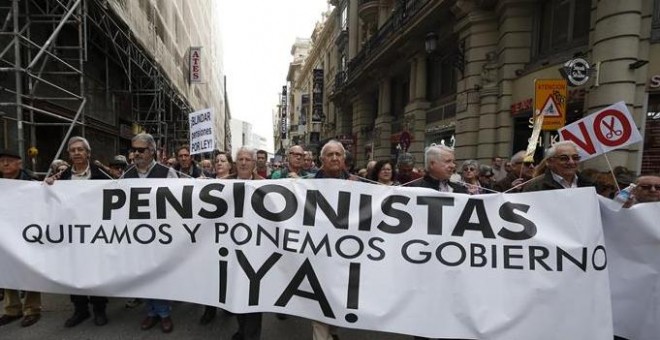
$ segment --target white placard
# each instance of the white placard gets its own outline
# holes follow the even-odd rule
[[[190,140],[190,151],[191,155],[208,152],[213,152],[215,148],[215,138],[214,115],[213,109],[209,108],[194,112],[189,114]]]
[[[582,119],[564,127],[558,130],[559,135],[561,140],[571,140],[577,144],[579,148],[578,150],[583,160],[589,159],[610,151],[616,149],[642,141],[642,138],[631,115],[624,102],[618,102],[608,107],[590,115]]]

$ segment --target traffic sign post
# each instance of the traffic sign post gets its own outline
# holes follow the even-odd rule
[[[548,79],[538,80],[535,80],[535,112],[540,112],[544,117],[542,131],[552,131],[561,128],[565,125],[566,117],[567,85],[566,80],[558,79]]]

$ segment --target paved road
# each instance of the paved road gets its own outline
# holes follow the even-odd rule
[[[132,309],[127,309],[123,306],[127,299],[111,298],[107,310],[109,322],[106,326],[98,327],[94,325],[91,318],[74,328],[63,328],[64,321],[74,312],[67,296],[51,294],[43,294],[43,307],[42,318],[38,323],[28,328],[21,328],[19,321],[0,327],[0,339],[10,339],[14,340],[33,339],[99,340],[110,339],[230,339],[237,326],[236,319],[220,312],[212,323],[204,326],[197,323],[203,311],[202,306],[185,303],[174,303],[172,316],[174,323],[174,331],[169,334],[161,333],[159,326],[147,331],[140,330],[140,323],[145,315],[143,306]],[[262,340],[311,340],[311,324],[309,320],[290,316],[287,320],[279,320],[272,314],[265,314],[263,321]],[[346,329],[340,329],[338,333],[341,340],[412,340],[410,336]]]

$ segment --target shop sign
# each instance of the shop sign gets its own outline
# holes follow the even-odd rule
[[[203,80],[202,75],[202,60],[201,51],[202,47],[191,47],[190,50],[189,60],[190,80],[190,84],[202,83]]]
[[[280,124],[281,139],[287,139],[287,87],[285,84],[282,88],[280,108],[280,120],[281,120]]]
[[[569,82],[571,86],[577,86],[584,85],[589,79],[591,68],[590,64],[586,60],[582,58],[576,58],[566,62],[563,67],[561,72]]]
[[[660,75],[653,75],[650,79],[648,87],[649,90],[660,90]]]

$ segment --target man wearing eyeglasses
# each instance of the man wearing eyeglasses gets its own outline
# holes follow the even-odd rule
[[[528,162],[524,161],[526,152],[524,151],[520,151],[511,156],[511,171],[508,172],[504,178],[494,183],[493,189],[500,192],[510,191],[515,192],[523,191],[522,190],[521,184],[529,180],[533,177],[534,167],[534,162]]]
[[[125,173],[123,178],[127,179],[150,178],[176,178],[178,177],[174,169],[160,164],[155,161],[156,149],[156,143],[152,135],[144,133],[140,133],[134,137],[131,142],[131,148],[134,155],[134,165]],[[152,328],[159,322],[164,333],[170,333],[173,329],[173,323],[170,316],[171,312],[171,303],[165,300],[146,299],[147,317],[141,322],[141,330],[147,330]],[[128,301],[127,305],[137,305],[140,300],[136,299]]]
[[[642,175],[637,178],[636,182],[636,186],[633,190],[633,195],[635,203],[660,202],[660,176],[656,175]]]
[[[178,177],[174,169],[160,164],[156,162],[154,156],[155,156],[156,144],[152,135],[144,133],[141,133],[132,138],[131,145],[131,149],[134,155],[134,164],[125,174],[123,178],[176,178]]]
[[[288,153],[288,166],[284,167],[278,171],[274,171],[271,175],[271,179],[290,178],[307,178],[311,176],[303,167],[304,163],[304,150],[300,145],[295,145],[290,147]]]
[[[576,188],[579,187],[592,186],[593,184],[581,177],[578,171],[578,166],[581,158],[579,154],[577,145],[571,141],[564,141],[553,144],[548,150],[546,154],[545,160],[547,167],[544,174],[535,178],[523,187],[524,192],[540,191],[547,190]]]

